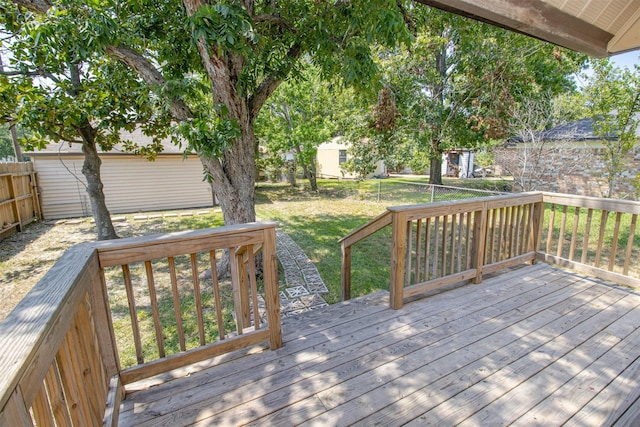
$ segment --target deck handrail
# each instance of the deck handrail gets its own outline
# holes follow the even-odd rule
[[[253,223],[211,229],[77,245],[68,250],[0,325],[0,340],[3,344],[0,361],[0,425],[117,425],[119,403],[124,395],[124,384],[261,342],[267,342],[273,350],[282,345],[275,244],[275,223]],[[189,348],[184,347],[184,331],[179,331],[181,347],[175,354],[163,354],[150,361],[142,360],[140,365],[123,369],[113,324],[115,315],[110,308],[110,296],[118,279],[104,269],[121,266],[128,297],[140,292],[131,285],[135,263],[142,264],[141,273],[145,272],[150,295],[160,291],[159,278],[162,273],[171,277],[173,291],[182,286],[175,278],[186,276],[178,271],[178,257],[183,256],[192,269],[193,292],[198,298],[205,293],[199,276],[201,265],[198,253],[210,254],[213,289],[216,313],[221,320],[220,289],[215,272],[216,251],[228,250],[232,273],[231,285],[237,330],[228,332],[228,323],[219,326],[221,332],[213,342],[206,342],[200,329],[200,344]],[[135,305],[134,297],[128,303],[134,331],[141,308]],[[262,268],[263,292],[257,291],[256,266]],[[160,317],[151,296],[149,301],[155,322]],[[156,339],[162,342],[163,334],[156,323]],[[258,317],[263,306],[257,299],[264,298],[264,319]],[[198,313],[198,327],[204,329],[201,313]],[[195,305],[201,310],[204,302],[199,300]],[[176,317],[182,319],[183,312],[176,311]],[[176,310],[180,310],[180,304],[174,302]],[[162,260],[169,257],[168,267]]]
[[[620,284],[640,288],[640,266],[636,264],[634,270],[631,264],[632,259],[640,259],[640,248],[637,242],[640,238],[640,229],[637,225],[637,220],[640,213],[640,202],[550,193],[545,192],[542,199],[549,207],[549,218],[542,233],[543,238],[541,243],[544,247],[538,253],[538,259]]]
[[[341,295],[343,301],[351,298],[351,246],[391,224],[392,218],[391,212],[385,211],[369,222],[353,231],[346,236],[340,239],[342,257],[341,270]]]
[[[630,275],[630,262],[635,246],[637,216],[640,212],[640,203],[636,202],[539,192],[530,192],[425,204],[388,207],[385,213],[341,239],[343,257],[342,286],[343,300],[351,297],[351,246],[359,241],[359,236],[367,237],[390,223],[392,227],[392,242],[390,292],[390,306],[400,308],[406,298],[450,284],[462,281],[482,282],[482,275],[513,265],[541,260],[569,267],[605,279],[632,286],[640,286],[640,280]],[[582,239],[581,260],[575,259],[578,230],[586,225],[578,225],[580,208],[588,209],[587,232],[594,210],[602,211],[602,219],[598,238],[590,242],[588,235]],[[609,213],[615,213],[616,219],[609,248],[604,250],[606,218]],[[569,206],[576,210],[571,237],[564,237]],[[562,206],[562,224],[558,227],[554,222],[553,206]],[[619,240],[623,241],[622,224],[628,224],[629,235],[624,248],[616,249]],[[570,240],[568,254],[563,254],[563,242],[565,238]],[[608,250],[608,268],[599,267]],[[594,261],[587,260],[587,254],[596,251]],[[550,253],[551,246],[559,248],[555,254]],[[595,245],[597,249],[588,249],[589,245]]]

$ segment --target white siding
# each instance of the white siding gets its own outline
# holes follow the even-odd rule
[[[134,212],[212,206],[211,186],[203,180],[202,164],[195,155],[185,159],[181,156],[160,156],[153,163],[136,156],[102,156],[101,174],[107,206],[112,214]],[[91,207],[85,188],[85,179],[81,172],[83,160],[82,156],[66,156],[61,159],[56,156],[32,156],[37,171],[42,204],[43,216],[48,219],[87,216],[91,216]]]

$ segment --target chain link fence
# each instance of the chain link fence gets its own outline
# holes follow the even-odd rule
[[[343,197],[358,200],[367,200],[390,204],[419,204],[490,196],[510,193],[510,184],[500,181],[496,181],[495,190],[478,189],[454,186],[449,186],[390,179],[377,179],[360,181],[340,180],[338,184],[340,193]]]

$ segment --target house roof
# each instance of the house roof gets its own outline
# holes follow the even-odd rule
[[[554,142],[569,141],[598,141],[603,139],[602,136],[597,135],[593,128],[593,118],[583,118],[583,119],[571,122],[537,133],[536,139],[542,141],[550,141]],[[519,143],[523,142],[523,138],[518,136],[509,138],[508,142],[515,142]],[[609,139],[616,139],[617,135],[613,134],[606,137]],[[636,136],[640,138],[640,126],[636,130]]]
[[[57,155],[82,155],[81,144],[76,143],[72,144],[63,141],[61,142],[47,144],[43,149],[34,151],[24,152],[31,157]],[[141,146],[145,146],[152,143],[152,138],[144,134],[139,128],[131,132],[121,131],[121,140],[127,140],[132,141]],[[162,142],[164,149],[159,155],[183,155],[185,150],[172,143],[170,139],[166,138]],[[134,154],[125,150],[122,143],[118,143],[110,150],[105,152],[99,147],[97,147],[98,153],[106,155],[123,155],[134,156]]]
[[[605,57],[610,55],[640,48],[640,0],[416,0],[421,3],[521,33],[596,57]]]

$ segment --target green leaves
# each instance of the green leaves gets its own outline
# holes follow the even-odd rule
[[[178,123],[175,128],[176,134],[183,138],[186,143],[186,147],[185,152],[196,152],[199,156],[207,158],[220,158],[225,150],[228,150],[241,135],[240,125],[236,121],[229,117],[224,106],[220,105],[216,107],[214,114],[208,115],[203,115],[184,122]]]
[[[232,52],[236,55],[239,54],[248,54],[253,46],[257,41],[258,37],[253,29],[250,18],[244,9],[239,5],[235,3],[227,4],[218,3],[213,5],[203,5],[191,18],[193,40],[196,41],[202,38],[210,45],[215,47],[219,56],[225,56]]]

